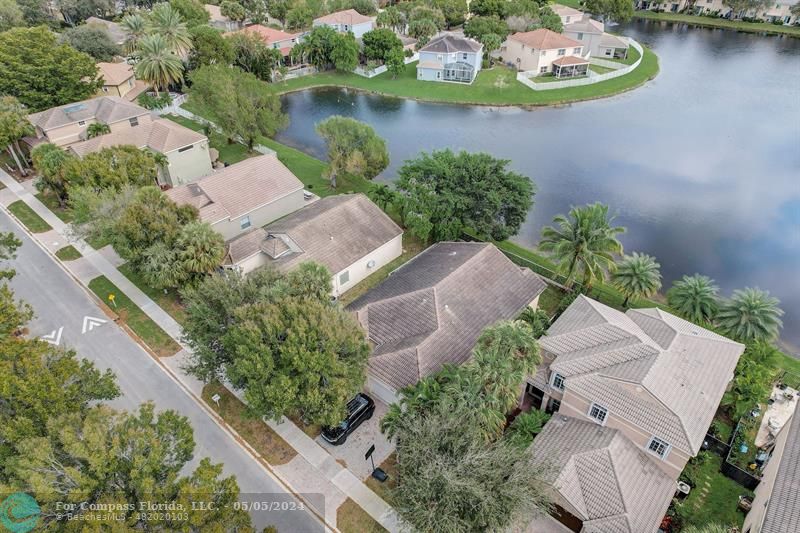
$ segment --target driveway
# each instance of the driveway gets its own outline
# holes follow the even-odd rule
[[[368,478],[372,471],[371,461],[365,460],[364,455],[371,445],[375,444],[375,451],[373,457],[376,468],[395,450],[394,444],[387,439],[379,430],[379,423],[389,408],[386,404],[373,397],[375,404],[375,411],[371,419],[363,422],[353,433],[349,435],[345,443],[338,446],[333,446],[326,442],[321,436],[316,438],[317,443],[325,449],[339,462],[345,466],[360,479],[364,480]]]

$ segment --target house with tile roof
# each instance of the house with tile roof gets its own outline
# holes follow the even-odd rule
[[[365,195],[360,193],[332,196],[318,200],[287,216],[264,227],[255,228],[226,243],[227,253],[223,266],[247,273],[267,265],[285,272],[304,262],[311,261],[324,265],[332,274],[332,295],[338,297],[367,277],[398,257],[402,252],[402,229]]]
[[[631,309],[624,313],[580,295],[554,323],[540,340],[543,362],[535,375],[528,378],[523,404],[620,430],[672,479],[677,479],[689,459],[698,453],[744,347],[740,344],[659,309]]]
[[[581,19],[586,15],[583,12],[574,8],[555,3],[550,6],[554,13],[560,17],[563,26]]]
[[[530,72],[536,75],[551,74],[557,77],[570,77],[587,75],[589,63],[589,53],[581,42],[543,27],[533,31],[515,33],[509,36],[501,47],[499,56],[501,61],[513,66],[519,71]]]
[[[514,319],[527,307],[535,308],[546,286],[543,280],[530,270],[517,266],[492,244],[467,242],[440,242],[430,247],[390,274],[386,280],[348,305],[347,309],[355,313],[373,347],[368,363],[368,377],[367,386],[371,393],[388,403],[395,402],[398,390],[438,371],[446,364],[460,365],[469,359],[475,343],[485,328],[501,320]]]
[[[417,64],[417,79],[423,81],[436,81],[466,83],[471,84],[475,79],[481,69],[483,56],[483,45],[475,40],[451,33],[444,33],[432,39],[419,50],[419,60]]]
[[[167,190],[166,194],[179,205],[192,205],[198,209],[201,220],[210,224],[226,241],[232,239],[254,227],[260,227],[302,208],[306,203],[302,182],[272,154],[250,158],[222,169],[197,181]]]
[[[164,155],[168,163],[162,170],[159,177],[160,184],[174,187],[191,182],[209,175],[213,172],[208,140],[206,136],[167,119],[159,118],[135,127],[118,129],[107,134],[97,136],[87,140],[71,144],[67,149],[79,157],[114,146],[131,145],[141,149],[149,149]]]
[[[340,33],[352,32],[357,39],[362,38],[365,33],[374,29],[374,18],[363,15],[354,9],[347,9],[322,16],[313,20],[313,27],[324,26],[328,26]]]
[[[589,53],[591,57],[624,59],[628,54],[629,42],[624,38],[604,32],[604,23],[593,19],[588,14],[583,17],[563,26],[563,35],[579,42],[584,45],[584,53]]]
[[[132,101],[148,88],[144,82],[137,82],[132,66],[123,62],[118,63],[104,62],[100,62],[96,64],[103,80],[103,84],[98,93],[99,96],[107,95],[122,97],[129,101]]]
[[[293,47],[302,41],[303,33],[289,33],[273,28],[268,27],[258,24],[253,24],[243,29],[227,34],[240,33],[245,33],[258,36],[268,47],[279,50],[285,58],[289,56]]]

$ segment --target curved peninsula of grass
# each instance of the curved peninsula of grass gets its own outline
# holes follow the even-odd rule
[[[516,71],[503,67],[497,67],[481,71],[472,85],[437,82],[425,82],[416,80],[416,63],[407,64],[405,72],[394,80],[388,72],[369,79],[352,73],[328,72],[292,79],[274,85],[280,94],[318,87],[343,87],[385,95],[435,102],[499,106],[511,105],[526,106],[540,106],[564,104],[612,96],[638,87],[657,75],[659,68],[657,56],[648,48],[643,46],[644,54],[640,65],[628,74],[594,84],[550,90],[534,91],[516,80]]]

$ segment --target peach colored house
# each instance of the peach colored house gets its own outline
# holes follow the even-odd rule
[[[279,49],[284,57],[289,56],[292,48],[302,40],[302,33],[293,34],[258,24],[254,24],[236,32],[232,32],[226,35],[237,33],[246,33],[256,35],[262,39],[269,48]]]
[[[508,37],[501,47],[499,56],[501,61],[515,66],[519,71],[530,72],[538,75],[551,73],[559,77],[566,77],[587,74],[589,62],[589,53],[581,42],[544,28],[532,31],[516,33]]]

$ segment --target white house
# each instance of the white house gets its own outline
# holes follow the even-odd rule
[[[314,19],[313,24],[314,27],[323,26],[328,26],[340,33],[352,32],[357,39],[362,38],[364,34],[370,31],[374,28],[374,22],[373,18],[363,15],[352,9],[345,10],[336,12]]]
[[[417,79],[424,81],[442,81],[466,83],[472,83],[481,69],[483,50],[482,44],[474,40],[449,33],[445,33],[433,39],[419,50],[419,61],[417,65]]]

